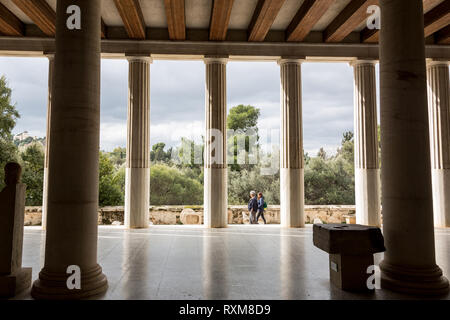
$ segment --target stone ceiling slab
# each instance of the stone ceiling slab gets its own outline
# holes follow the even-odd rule
[[[255,9],[258,2],[258,0],[248,0],[244,1],[240,0],[235,0],[233,6],[230,19],[229,25],[229,29],[244,30],[248,29],[250,23]]]
[[[117,9],[113,0],[102,0],[102,17],[104,21],[107,26],[122,26],[124,25],[120,15]]]
[[[191,29],[209,29],[210,18],[212,10],[212,0],[186,0],[185,2],[186,24],[186,28]]]
[[[351,1],[352,0],[336,0],[336,1],[323,16],[312,30],[313,31],[324,31],[328,26],[339,14]]]
[[[158,28],[166,28],[168,27],[167,23],[167,19],[166,15],[165,10],[164,0],[139,0],[146,25],[147,27]]]
[[[290,23],[301,6],[303,4],[304,0],[286,0],[272,25],[271,30],[286,30]]]

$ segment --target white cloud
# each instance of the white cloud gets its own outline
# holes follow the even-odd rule
[[[120,146],[122,147],[126,146],[127,128],[126,123],[101,123],[100,130],[100,145],[102,150],[107,151],[112,151],[116,147]]]
[[[203,62],[181,61],[155,61],[151,66],[151,143],[164,142],[169,145],[173,145],[183,136],[191,136],[200,138],[204,131],[205,67]],[[306,151],[313,155],[321,146],[333,153],[339,145],[344,131],[353,130],[353,69],[347,64],[321,63],[304,63],[302,68],[303,122],[304,146]],[[278,129],[280,124],[280,102],[279,66],[273,62],[230,62],[227,67],[227,84],[228,108],[238,104],[251,104],[261,109],[260,127],[267,129]],[[26,130],[33,135],[44,136],[46,131],[47,81],[48,62],[46,58],[0,58],[0,74],[6,75],[13,90],[13,100],[22,116],[15,129],[15,133]],[[102,60],[101,127],[101,149],[110,150],[117,146],[124,146],[126,142],[126,127],[128,84],[128,63],[124,60]]]

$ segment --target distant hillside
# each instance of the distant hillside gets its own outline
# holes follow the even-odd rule
[[[46,142],[46,138],[34,137],[30,136],[26,130],[25,132],[15,135],[13,140],[15,145],[21,150],[25,149],[29,146],[37,143],[41,145],[45,148]]]

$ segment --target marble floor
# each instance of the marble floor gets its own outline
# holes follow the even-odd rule
[[[276,225],[233,225],[228,228],[211,230],[196,226],[153,226],[149,229],[127,230],[122,227],[99,226],[98,259],[109,281],[109,289],[103,299],[264,299],[272,300],[290,299],[418,299],[378,289],[372,294],[357,294],[342,291],[330,285],[328,271],[328,254],[312,246],[312,226],[301,229],[283,229]],[[33,267],[33,280],[37,278],[43,262],[45,232],[36,227],[25,227],[23,266]],[[436,249],[437,261],[446,276],[450,277],[450,229],[436,229]],[[17,297],[19,299],[31,299],[29,291]],[[382,260],[382,254],[376,254],[375,264]],[[441,298],[450,300],[450,294]]]

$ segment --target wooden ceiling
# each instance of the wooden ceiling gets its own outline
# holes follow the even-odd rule
[[[370,5],[379,5],[379,0],[217,0],[102,0],[103,4],[102,21],[102,37],[108,39],[158,40],[177,41],[193,40],[200,41],[297,42],[320,43],[377,43],[379,39],[379,31],[365,28],[365,22],[369,16],[367,10]],[[55,18],[56,0],[0,0],[0,32],[1,36],[22,37],[55,37]],[[450,0],[424,0],[425,24],[424,33],[428,44],[450,44]]]

